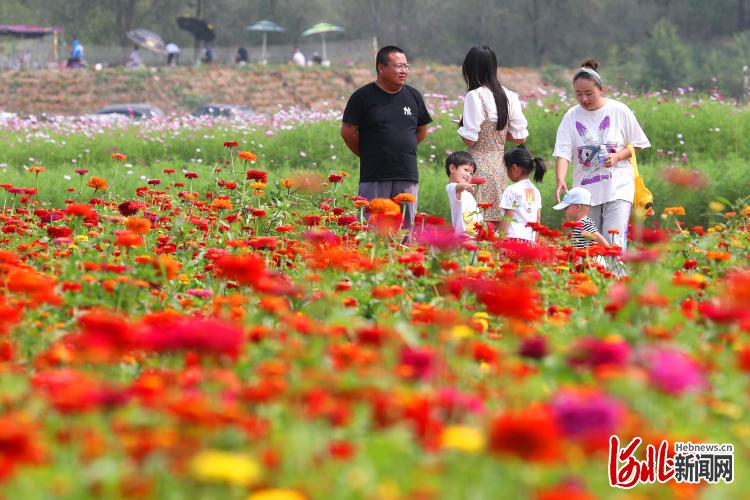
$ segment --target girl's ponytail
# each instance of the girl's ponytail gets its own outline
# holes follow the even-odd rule
[[[542,181],[547,171],[547,167],[545,161],[539,157],[534,157],[533,160],[533,177],[534,181],[538,183]]]
[[[513,149],[504,153],[504,161],[507,168],[514,164],[523,169],[530,176],[533,170],[533,178],[535,182],[541,182],[547,171],[547,167],[545,161],[539,157],[533,157],[524,145],[519,145]]]

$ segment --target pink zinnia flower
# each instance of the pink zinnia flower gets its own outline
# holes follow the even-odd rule
[[[646,352],[642,358],[648,371],[650,381],[655,387],[664,392],[675,395],[679,395],[686,392],[700,390],[706,388],[707,382],[701,368],[696,361],[683,351],[672,347],[656,347]]]

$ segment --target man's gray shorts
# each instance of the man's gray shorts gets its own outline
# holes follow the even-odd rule
[[[416,214],[418,198],[418,183],[411,181],[397,181],[384,181],[360,182],[358,195],[369,200],[380,198],[385,198],[390,199],[402,193],[411,193],[415,198],[415,202],[400,205],[405,213],[403,228],[410,229],[413,225],[414,219]],[[365,214],[369,217],[369,213],[365,210]]]

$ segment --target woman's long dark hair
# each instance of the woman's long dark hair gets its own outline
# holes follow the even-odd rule
[[[493,94],[497,110],[497,130],[504,129],[508,122],[508,98],[497,77],[497,60],[496,55],[492,49],[488,46],[475,46],[470,49],[463,62],[462,69],[463,77],[466,83],[468,92],[483,86],[487,86]]]

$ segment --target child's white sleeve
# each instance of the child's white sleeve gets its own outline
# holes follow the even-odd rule
[[[448,197],[451,210],[451,221],[453,226],[457,233],[463,233],[465,229],[465,223],[464,225],[462,202],[460,198],[457,198],[456,190],[457,184],[455,183],[450,183],[446,186],[446,190]]]
[[[503,191],[501,198],[499,207],[502,209],[511,209],[515,208],[514,198],[513,193],[509,187]]]

